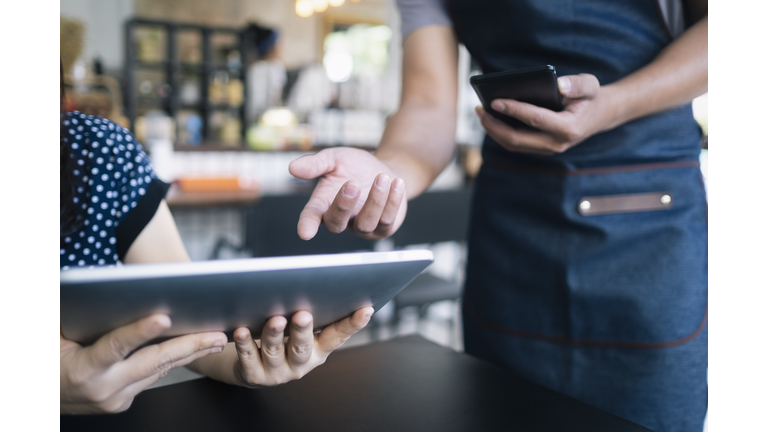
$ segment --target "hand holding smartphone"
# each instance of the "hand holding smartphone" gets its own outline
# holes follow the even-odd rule
[[[514,128],[535,129],[512,117],[499,113],[490,106],[495,99],[511,99],[532,104],[558,112],[563,110],[562,97],[559,91],[555,67],[550,65],[479,75],[470,77],[470,83],[479,97],[485,111],[497,119]]]

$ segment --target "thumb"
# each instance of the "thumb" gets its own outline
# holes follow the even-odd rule
[[[596,96],[600,88],[599,80],[594,75],[588,74],[580,74],[578,75],[574,75],[559,77],[558,80],[558,86],[561,94],[566,97],[571,99],[584,98],[591,98]]]
[[[306,155],[292,161],[289,165],[289,171],[291,175],[298,178],[308,180],[316,178],[335,170],[335,159],[332,149],[326,149],[312,155]]]

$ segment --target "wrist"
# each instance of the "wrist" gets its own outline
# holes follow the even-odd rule
[[[417,171],[414,171],[413,164],[408,161],[409,160],[402,155],[394,153],[382,151],[375,151],[374,156],[392,172],[393,178],[401,178],[404,180],[406,189],[406,199],[412,198],[414,191],[418,188],[414,179]]]
[[[597,133],[606,131],[614,128],[630,120],[628,116],[628,99],[626,94],[620,86],[615,83],[601,87],[601,96],[604,100],[602,106],[604,107],[601,116],[602,120]]]
[[[383,164],[397,177],[401,177],[408,174],[408,162],[403,160],[403,156],[395,153],[390,153],[382,151],[377,151],[372,154]]]
[[[418,158],[403,152],[399,152],[396,150],[391,152],[383,151],[378,151],[373,155],[381,162],[389,168],[395,176],[404,179],[406,190],[406,196],[408,200],[412,199],[421,194],[429,186],[445,167],[444,166],[436,167],[427,166]]]

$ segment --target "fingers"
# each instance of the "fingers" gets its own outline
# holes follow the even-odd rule
[[[168,340],[162,343],[148,346],[137,351],[120,366],[130,381],[137,381],[158,374],[162,377],[170,370],[187,364],[197,359],[213,353],[220,353],[227,342],[226,336],[219,332],[210,332],[182,336]]]
[[[124,388],[113,396],[113,397],[107,402],[117,408],[107,410],[110,412],[122,412],[129,408],[132,402],[134,397],[159,380],[164,375],[159,372],[150,376],[133,383]],[[193,357],[187,364],[196,359]]]
[[[557,112],[530,104],[513,100],[505,99],[496,99],[491,103],[492,108],[500,113],[517,119],[534,128],[549,132],[557,132],[561,130],[565,127],[565,122]]]
[[[379,238],[389,235],[398,213],[399,209],[404,193],[404,183],[402,179],[395,179],[395,181],[390,181],[390,177],[384,173],[378,175],[374,181],[364,205],[351,224],[353,230],[356,235],[363,237],[370,237],[372,233]]]
[[[93,346],[86,348],[88,350],[94,366],[101,368],[107,368],[116,363],[121,361],[130,353],[140,346],[159,336],[166,330],[171,327],[171,319],[166,315],[153,315],[117,329],[100,338]]]
[[[215,348],[210,350],[205,350],[196,352],[185,358],[175,361],[174,367],[166,368],[161,368],[155,373],[149,376],[139,380],[127,386],[111,398],[108,403],[119,408],[110,408],[108,412],[118,412],[126,410],[130,405],[134,397],[148,387],[156,382],[169,371],[174,368],[184,366],[202,357],[219,352],[221,348]]]
[[[352,315],[325,328],[320,334],[318,338],[318,350],[317,354],[320,356],[326,356],[339,347],[352,336],[367,325],[374,311],[372,307],[367,307],[358,310]]]
[[[391,235],[402,203],[405,195],[405,184],[403,179],[397,177],[393,183],[389,193],[387,202],[379,220],[377,227],[374,231],[375,236],[378,238],[383,238]]]
[[[328,173],[335,169],[334,154],[333,149],[326,149],[312,155],[305,155],[293,161],[289,164],[289,173],[295,177],[308,180],[313,179]]]
[[[491,105],[495,111],[517,119],[545,134],[511,128],[498,121],[481,109],[477,111],[483,125],[492,137],[511,151],[521,151],[546,154],[561,153],[589,136],[589,127],[579,115],[584,117],[583,113],[586,107],[597,98],[600,91],[600,84],[596,77],[590,74],[581,74],[557,78],[560,91],[568,100],[564,102],[566,106],[563,112],[556,112],[530,104],[508,99],[495,99]]]
[[[346,228],[350,218],[357,204],[360,194],[360,186],[355,180],[349,180],[340,189],[333,202],[323,216],[322,221],[328,231],[335,233],[342,233]]]
[[[239,381],[240,385],[248,387],[252,387],[262,380],[264,370],[258,346],[256,342],[251,335],[249,329],[243,327],[235,330],[233,334],[234,344],[238,358],[238,362],[235,367],[234,371],[235,379]]]
[[[327,196],[333,197],[335,193],[333,190],[325,191],[319,185],[313,193],[308,202],[300,214],[297,229],[299,237],[304,240],[310,240],[316,235],[325,213],[328,209],[330,200]]]
[[[405,193],[405,185],[403,180],[399,178],[392,182],[387,174],[381,173],[375,179],[363,207],[357,215],[353,216],[361,196],[361,187],[354,179],[347,182],[336,193],[334,200],[330,205],[325,205],[323,197],[329,196],[328,185],[319,185],[300,216],[298,228],[299,236],[304,239],[310,239],[314,237],[321,221],[331,233],[340,233],[349,227],[355,234],[365,238],[382,238],[390,235],[397,218]]]
[[[284,330],[288,321],[283,316],[276,316],[268,320],[262,331],[261,344],[261,351],[263,367],[267,373],[281,368],[285,366],[284,337]]]
[[[172,369],[186,365],[200,358],[213,353],[221,352],[222,348],[218,347],[210,349],[199,350],[183,358],[176,358],[153,369],[149,376],[145,373],[137,373],[137,367],[142,368],[137,361],[149,351],[156,351],[155,355],[163,351],[154,349],[158,345],[153,345],[137,352],[127,361],[119,366],[116,375],[127,379],[127,383],[118,391],[106,399],[98,403],[99,412],[115,413],[127,410],[130,406],[135,396],[157,381]],[[222,334],[209,333],[220,339]]]
[[[566,97],[574,99],[579,98],[591,98],[596,96],[600,88],[599,80],[594,75],[588,74],[581,74],[577,75],[558,77],[558,86],[561,94]]]
[[[386,174],[381,173],[375,178],[367,198],[362,208],[353,221],[352,226],[356,234],[363,235],[367,235],[373,232],[377,227],[381,216],[388,199],[391,183],[390,177]]]
[[[299,311],[294,314],[291,321],[290,332],[290,336],[287,343],[288,349],[288,361],[291,367],[295,368],[299,368],[309,362],[311,357],[314,344],[313,325],[313,317],[308,311]]]
[[[319,226],[322,221],[322,216],[324,213],[324,209],[308,203],[300,214],[297,228],[297,232],[300,238],[304,240],[310,240],[318,233]]]
[[[233,335],[234,343],[238,357],[243,368],[250,370],[254,370],[261,367],[261,358],[259,354],[259,349],[249,330],[244,327],[236,329]]]
[[[527,131],[519,129],[515,129],[498,120],[486,112],[479,106],[476,111],[486,132],[496,141],[510,151],[517,151],[548,155],[555,153],[559,148],[559,144],[553,141],[550,136],[539,132]]]
[[[315,189],[309,201],[300,214],[297,230],[299,237],[305,240],[310,240],[316,235],[319,227],[323,220],[323,216],[329,208],[331,202],[337,191],[328,185],[320,183]],[[336,166],[334,149],[325,149],[316,154],[303,156],[291,162],[289,166],[289,171],[294,177],[305,179],[312,179],[329,173],[335,170]]]
[[[392,181],[393,176],[389,167],[369,152],[356,149],[337,149],[325,149],[314,155],[306,156],[295,160],[289,165],[289,170],[294,176],[302,178],[311,178],[322,176],[309,201],[300,214],[297,230],[299,237],[308,241],[315,236],[321,223],[332,233],[339,233],[348,230],[366,239],[381,238],[390,235],[403,219],[405,212],[405,205],[400,206],[405,190],[403,181]],[[373,173],[388,173],[373,180],[371,202],[367,201],[369,183]],[[365,208],[363,215],[357,220],[358,212]],[[396,193],[392,193],[393,186]]]

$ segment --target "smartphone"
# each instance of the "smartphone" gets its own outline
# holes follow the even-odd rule
[[[496,99],[511,99],[532,104],[555,111],[562,111],[562,96],[559,91],[557,83],[557,74],[554,66],[548,65],[543,66],[478,75],[470,77],[470,83],[477,94],[486,112],[503,122],[515,128],[535,129],[516,119],[493,110],[490,104]]]

